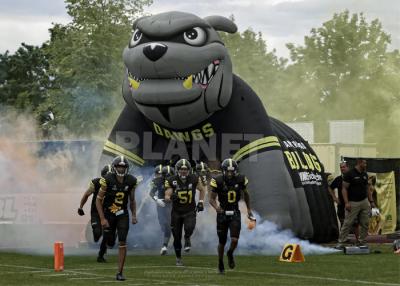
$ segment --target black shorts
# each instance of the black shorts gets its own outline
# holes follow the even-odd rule
[[[101,221],[97,211],[92,211],[91,214],[91,225],[93,234],[93,238],[96,243],[100,238],[102,234],[102,230]]]
[[[239,238],[241,229],[241,218],[240,211],[236,210],[233,215],[227,215],[224,213],[218,213],[217,216],[217,233],[219,238],[219,242],[222,244],[226,244],[228,231],[229,230],[231,239],[232,238]]]
[[[196,225],[196,213],[194,210],[185,213],[177,212],[173,210],[172,209],[171,216],[171,229],[175,238],[180,240],[180,239],[182,235],[182,228],[184,229],[185,233],[185,237],[189,237],[192,235]]]
[[[115,238],[115,233],[119,234],[118,235],[118,241],[121,242],[126,242],[127,237],[129,229],[129,216],[128,211],[125,211],[125,213],[118,216],[116,216],[112,214],[107,214],[106,217],[109,223],[109,228],[106,230],[109,231]]]

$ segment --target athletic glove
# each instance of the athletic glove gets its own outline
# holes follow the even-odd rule
[[[371,215],[372,217],[376,217],[380,216],[380,212],[378,208],[372,208],[371,211]]]
[[[256,221],[256,219],[254,215],[253,216],[252,212],[248,213],[248,216],[247,216],[250,221]]]
[[[165,207],[165,203],[163,199],[161,199],[157,198],[156,202],[159,207]]]
[[[199,201],[197,204],[196,208],[197,212],[200,212],[204,210],[204,205],[202,201]]]
[[[253,212],[249,212],[247,217],[249,221],[247,223],[247,228],[250,230],[254,229],[256,226],[256,219],[252,213]]]
[[[163,199],[159,199],[157,196],[153,196],[153,198],[156,203],[159,207],[165,207],[165,203]]]
[[[82,208],[78,208],[78,214],[81,216],[85,215],[85,214]]]

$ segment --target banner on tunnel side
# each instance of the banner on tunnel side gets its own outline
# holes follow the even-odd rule
[[[387,234],[395,232],[397,219],[396,212],[396,196],[395,175],[393,171],[386,173],[377,173],[377,180],[375,188],[377,193],[377,204],[380,211],[380,220],[381,218],[380,226],[380,230],[381,234]]]

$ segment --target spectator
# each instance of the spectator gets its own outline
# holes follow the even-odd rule
[[[366,238],[368,233],[369,217],[370,208],[376,206],[372,199],[371,192],[369,192],[368,181],[368,175],[366,172],[367,163],[365,159],[358,158],[355,167],[343,175],[342,189],[342,193],[345,206],[345,216],[343,224],[341,228],[337,248],[344,248],[344,243],[349,242],[347,238],[352,226],[357,218],[358,218],[360,226],[360,237],[358,245],[364,245],[366,242]]]

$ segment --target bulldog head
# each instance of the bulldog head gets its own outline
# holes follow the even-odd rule
[[[126,102],[131,105],[136,105],[141,112],[149,119],[172,129],[182,129],[190,127],[206,119],[216,111],[225,107],[230,99],[232,88],[232,65],[227,50],[216,31],[235,33],[237,29],[236,25],[230,20],[221,16],[210,16],[203,19],[192,14],[180,12],[168,12],[138,19],[133,25],[133,34],[129,44],[124,50],[123,58],[126,69],[126,74],[123,86],[123,95]]]

